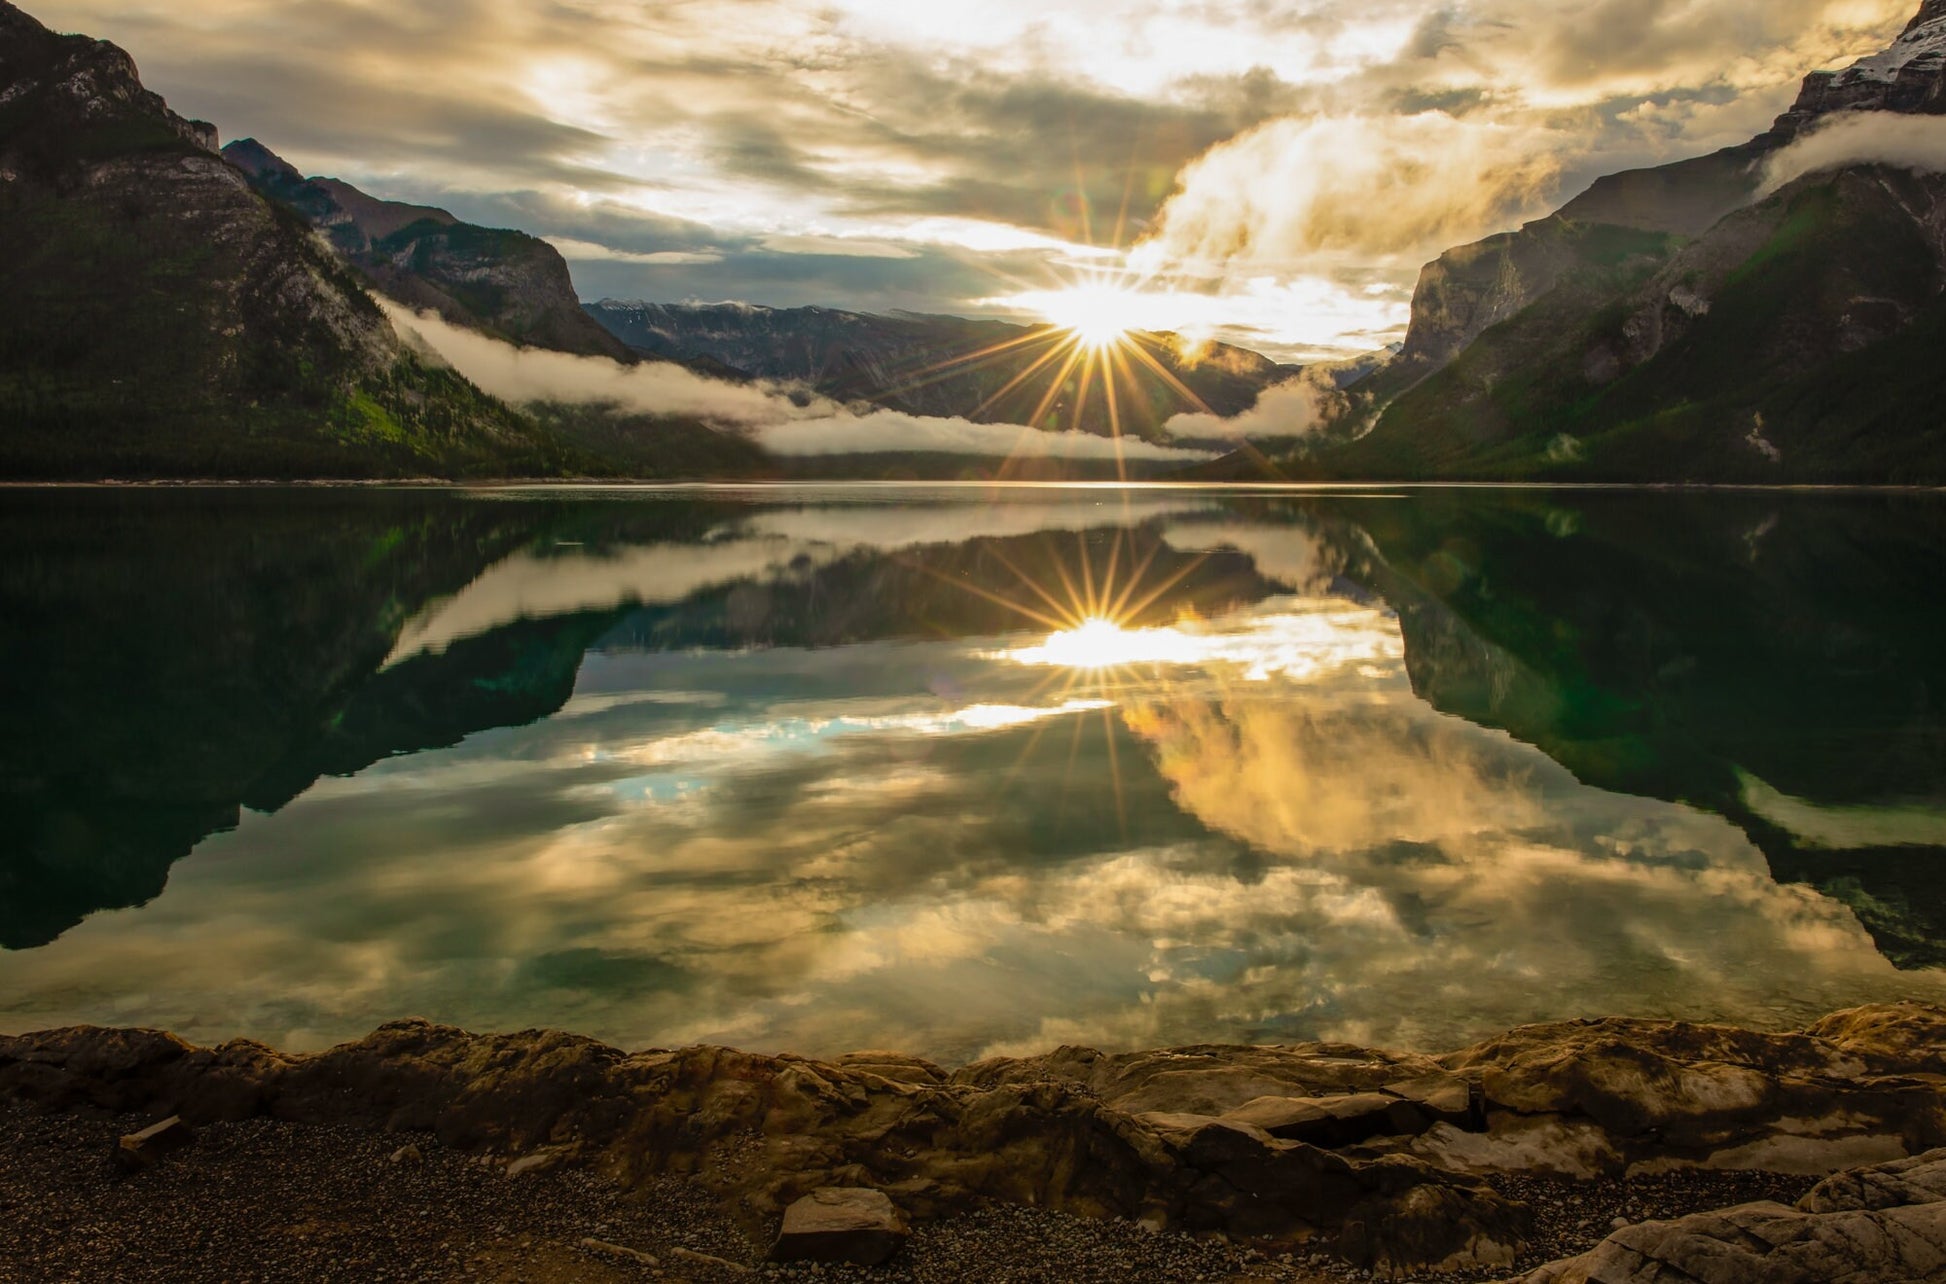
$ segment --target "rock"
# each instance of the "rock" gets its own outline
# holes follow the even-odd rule
[[[1333,1097],[1293,1098],[1259,1097],[1223,1117],[1258,1127],[1275,1137],[1330,1148],[1349,1146],[1378,1136],[1416,1136],[1426,1131],[1433,1121],[1410,1100],[1380,1093],[1359,1093]]]
[[[989,1060],[948,1073],[912,1059],[875,1051],[832,1063],[706,1047],[631,1053],[555,1031],[480,1036],[418,1020],[389,1023],[362,1040],[296,1056],[244,1041],[204,1049],[159,1032],[74,1029],[0,1038],[0,1096],[50,1110],[175,1113],[192,1122],[269,1115],[291,1121],[419,1133],[490,1164],[507,1155],[573,1157],[634,1188],[670,1176],[698,1182],[760,1235],[795,1201],[818,1190],[873,1187],[911,1218],[937,1219],[1001,1202],[1288,1246],[1324,1237],[1388,1271],[1455,1261],[1491,1264],[1525,1235],[1532,1213],[1479,1181],[1480,1173],[1614,1177],[1668,1166],[1782,1166],[1819,1175],[1945,1145],[1937,1030],[1946,1013],[1910,1004],[1840,1013],[1799,1034],[1764,1034],[1671,1022],[1571,1022],[1527,1027],[1438,1059],[1329,1044],[1105,1054],[1073,1047],[1035,1058]],[[1355,1125],[1356,1148],[1335,1150],[1272,1132]],[[1435,1117],[1453,1114],[1477,1082],[1485,1107],[1482,1133]],[[1930,1182],[1917,1168],[1876,1181]]]
[[[651,1267],[659,1266],[659,1259],[646,1252],[592,1237],[585,1237],[579,1242],[582,1248],[597,1255],[632,1261]]]
[[[566,1156],[565,1148],[551,1147],[538,1150],[513,1160],[507,1164],[503,1174],[508,1178],[515,1178],[531,1172],[544,1172],[558,1166]]]
[[[786,1209],[780,1233],[770,1256],[774,1261],[846,1262],[870,1266],[885,1262],[903,1243],[908,1234],[907,1225],[889,1198],[880,1191],[864,1188],[824,1188],[798,1199]]]
[[[1264,1096],[1255,1098],[1241,1106],[1224,1114],[1221,1118],[1233,1124],[1259,1129],[1269,1135],[1289,1140],[1313,1140],[1306,1133],[1319,1134],[1324,1126],[1335,1122],[1334,1116],[1323,1108],[1318,1099],[1276,1096]]]
[[[1455,1075],[1437,1074],[1385,1084],[1383,1091],[1411,1102],[1433,1122],[1450,1124],[1467,1131],[1478,1131],[1485,1127],[1484,1095],[1480,1084]]]
[[[412,1144],[407,1144],[394,1151],[390,1156],[390,1162],[396,1165],[409,1166],[419,1166],[424,1164],[424,1156],[417,1146]]]
[[[736,1275],[750,1275],[756,1273],[750,1267],[718,1256],[681,1247],[676,1245],[669,1250],[671,1256],[681,1260],[707,1266]]]
[[[1510,1266],[1526,1245],[1532,1230],[1532,1212],[1526,1205],[1506,1201],[1485,1188],[1435,1185],[1408,1181],[1397,1194],[1382,1194],[1355,1207],[1344,1219],[1339,1250],[1347,1260],[1386,1276],[1424,1270],[1451,1271]]]
[[[1612,1173],[1671,1163],[1817,1173],[1946,1145],[1946,1096],[1938,1090],[1940,1010],[1913,1004],[1867,1006],[1826,1019],[1801,1034],[1766,1034],[1720,1026],[1612,1019],[1524,1027],[1440,1060],[1447,1069],[1480,1077],[1491,1133],[1518,1121],[1590,1122],[1602,1132]]]
[[[1701,1280],[1711,1284],[1823,1284],[1827,1282],[1946,1281],[1946,1148],[1910,1159],[1836,1176],[1817,1186],[1793,1208],[1769,1202],[1621,1228],[1588,1253],[1545,1266],[1527,1275],[1522,1284],[1659,1284],[1679,1280]]]
[[[1871,1211],[1946,1201],[1946,1148],[1907,1159],[1838,1174],[1819,1184],[1799,1202],[1799,1208],[1816,1213],[1852,1210]]]
[[[194,1132],[180,1116],[171,1116],[135,1133],[121,1136],[115,1153],[119,1163],[127,1170],[138,1171],[152,1167],[165,1155],[193,1144]]]
[[[949,1076],[938,1065],[920,1058],[884,1051],[865,1051],[842,1055],[836,1064],[894,1081],[915,1084],[936,1084],[946,1082]]]
[[[1667,1284],[1671,1281],[1703,1280],[1711,1284],[1830,1284],[1837,1281],[1946,1281],[1946,1204],[1937,1203],[1877,1212],[1851,1211],[1813,1215],[1772,1203],[1758,1203],[1666,1222],[1648,1222],[1615,1232],[1588,1254],[1544,1267],[1526,1276],[1523,1284]]]

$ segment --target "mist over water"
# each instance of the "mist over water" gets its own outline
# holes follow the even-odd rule
[[[21,841],[0,863],[0,1029],[99,1021],[314,1048],[409,1014],[486,1030],[557,1025],[630,1046],[715,1042],[823,1054],[876,1045],[954,1060],[1076,1043],[1107,1047],[1326,1039],[1443,1049],[1524,1021],[1612,1013],[1789,1025],[1862,1000],[1946,997],[1946,882],[1936,873],[1946,801],[1938,583],[1946,555],[1936,498],[1419,491],[1410,494],[828,487],[467,495],[436,492],[0,495],[13,560],[0,583],[7,651],[5,808]]]

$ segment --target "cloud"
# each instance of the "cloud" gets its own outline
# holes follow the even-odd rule
[[[1335,387],[1327,373],[1307,372],[1262,390],[1251,408],[1229,419],[1206,413],[1182,413],[1168,420],[1166,429],[1172,437],[1190,441],[1303,437],[1324,427],[1348,408],[1349,400]]]
[[[1929,172],[1946,172],[1946,119],[1881,112],[1857,112],[1838,115],[1794,141],[1767,161],[1760,195],[1769,195],[1801,176],[1855,165],[1875,164]]]
[[[39,0],[38,17],[123,43],[177,109],[262,138],[307,171],[334,174],[391,198],[442,204],[463,216],[653,257],[576,259],[583,297],[739,298],[768,303],[955,312],[1007,289],[1050,284],[1050,259],[1084,243],[1129,245],[1166,223],[1168,254],[1213,259],[1219,295],[1252,304],[1251,288],[1382,273],[1395,291],[1409,290],[1418,260],[1543,208],[1604,172],[1692,155],[1748,138],[1788,103],[1803,72],[1876,51],[1896,34],[1913,0],[1593,0],[1568,6],[1535,0],[1323,0],[1303,5],[1182,0],[942,6],[923,15],[876,0],[702,0],[673,6],[586,0],[530,5],[494,0],[307,1]],[[1283,354],[1348,343],[1344,324],[1294,306],[1265,335]],[[1376,149],[1377,163],[1422,175],[1409,186],[1376,182],[1360,154]],[[915,258],[858,257],[857,243],[915,249]],[[827,253],[774,252],[828,236]],[[721,263],[670,258],[720,253]]]
[[[1170,522],[1162,534],[1168,546],[1181,551],[1203,553],[1232,549],[1249,556],[1259,576],[1304,595],[1322,594],[1343,570],[1347,559],[1342,546],[1327,542],[1303,527],[1211,520]]]
[[[860,415],[845,409],[829,416],[764,426],[756,436],[767,449],[782,455],[807,456],[894,452],[929,452],[993,457],[1194,462],[1212,457],[1211,452],[1157,445],[1131,437],[1114,439],[1076,431],[1052,432],[1008,424],[978,424],[959,418],[924,418],[886,410]]]
[[[1214,148],[1187,168],[1159,218],[1159,231],[1137,251],[1144,263],[1238,277],[1303,270],[1319,260],[1421,259],[1541,209],[1560,166],[1555,153],[1567,140],[1543,130],[1466,120],[1435,111],[1408,117],[1328,117],[1274,120]]]
[[[627,366],[605,358],[583,357],[541,349],[521,348],[450,324],[431,313],[416,313],[383,299],[380,303],[401,333],[418,338],[438,356],[491,395],[513,403],[544,401],[611,404],[633,411],[699,419],[721,425],[750,425],[772,421],[789,413],[790,401],[781,391],[762,385],[741,385],[705,378],[677,364],[653,362]]]
[[[1778,885],[1750,841],[1724,820],[1687,807],[1588,788],[1529,744],[1436,712],[1413,694],[1396,621],[1376,606],[1284,600],[1205,623],[1226,648],[1290,649],[1279,625],[1331,619],[1353,662],[1318,668],[1241,664],[1224,649],[1209,670],[1129,668],[1106,691],[1121,710],[1090,710],[981,638],[735,650],[595,648],[582,659],[574,701],[558,715],[322,780],[275,815],[250,812],[172,871],[168,892],[143,908],[98,914],[47,948],[0,955],[14,1025],[150,1022],[203,1040],[249,1034],[289,1047],[352,1037],[406,1010],[484,1030],[556,1025],[639,1047],[715,1041],[820,1055],[885,1045],[948,1059],[1074,1043],[1110,1047],[1338,1038],[1382,1046],[1444,1049],[1521,1022],[1614,1011],[1787,1024],[1851,1003],[1946,994],[1946,975],[1894,972],[1845,906],[1807,887]],[[707,544],[657,546],[673,584],[712,582]],[[1288,528],[1235,522],[1226,543],[1274,543]],[[646,560],[616,560],[627,579],[652,575]]]
[[[748,433],[775,455],[808,456],[925,452],[996,458],[1173,461],[1188,462],[1209,458],[1209,452],[1156,445],[1133,438],[1114,440],[1078,432],[1049,432],[1012,424],[976,424],[963,419],[926,418],[887,410],[860,410],[764,381],[740,384],[708,379],[674,363],[650,362],[627,366],[608,359],[519,347],[450,324],[431,313],[416,313],[388,301],[380,301],[396,327],[492,395],[517,404],[540,401],[608,404],[643,413],[694,419]]]
[[[795,234],[765,237],[759,248],[769,252],[780,254],[867,258],[908,259],[918,257],[917,251],[910,247],[887,242],[826,235]]]
[[[569,237],[554,237],[548,238],[564,258],[572,262],[610,262],[649,266],[694,265],[718,264],[724,261],[725,253],[714,250],[661,250],[645,252],[627,250]]]

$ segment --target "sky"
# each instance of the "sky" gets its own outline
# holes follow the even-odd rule
[[[1542,214],[1602,173],[1698,154],[1750,138],[1789,103],[1805,71],[1841,65],[1886,46],[1917,7],[1913,0],[1103,0],[662,0],[43,0],[28,7],[45,23],[120,43],[177,111],[216,122],[225,140],[253,135],[307,172],[343,177],[381,196],[442,204],[465,219],[545,235],[565,252],[582,296],[1056,317],[1076,286],[1136,285],[1118,304],[1133,325],[1224,338],[1288,360],[1369,350],[1399,337],[1419,266],[1442,250]]]

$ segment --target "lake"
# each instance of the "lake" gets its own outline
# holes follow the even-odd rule
[[[885,1046],[952,1061],[1080,1043],[1106,1048],[1320,1039],[1439,1050],[1527,1021],[1613,1013],[1785,1027],[1858,1002],[1946,995],[1946,499],[1932,494],[1472,489],[1350,490],[835,485],[736,489],[25,489],[1,491],[0,1030],[102,1022],[315,1049],[409,1014],[484,1030],[558,1026],[631,1047],[709,1042],[818,1055]]]

